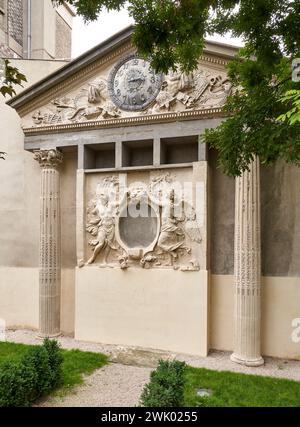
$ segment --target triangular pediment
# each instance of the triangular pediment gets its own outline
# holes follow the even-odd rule
[[[8,104],[17,110],[22,119],[22,125],[25,130],[42,130],[46,128],[84,127],[93,124],[94,126],[127,121],[143,122],[152,117],[166,118],[176,115],[189,118],[210,111],[220,112],[232,90],[231,84],[227,78],[225,67],[236,52],[236,48],[218,43],[207,42],[203,55],[200,59],[198,69],[189,75],[176,72],[171,72],[166,75],[155,74],[149,67],[148,62],[135,57],[135,50],[131,43],[132,27],[128,27],[47,77],[14,97]]]

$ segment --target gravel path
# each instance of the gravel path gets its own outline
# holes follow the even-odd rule
[[[241,366],[230,361],[230,352],[213,351],[205,358],[174,353],[123,346],[99,344],[77,341],[72,338],[62,336],[57,339],[63,348],[69,349],[74,348],[84,351],[100,352],[109,356],[111,363],[85,378],[85,384],[79,387],[71,394],[63,398],[58,397],[52,398],[39,402],[39,406],[96,406],[100,407],[109,406],[134,406],[138,405],[140,395],[144,385],[149,379],[150,372],[156,365],[159,359],[176,359],[184,361],[193,367],[202,367],[218,371],[222,370],[282,378],[286,378],[300,381],[300,361],[296,361],[271,358],[265,358],[265,366],[254,368]],[[6,336],[7,341],[30,344],[40,344],[41,340],[36,337],[36,332],[28,330],[18,330],[14,331],[7,331]]]
[[[139,400],[143,387],[149,380],[151,368],[147,368],[137,367],[112,363],[96,371],[91,375],[86,377],[85,384],[75,389],[74,393],[71,393],[64,397],[51,397],[39,402],[36,406],[43,407],[125,407],[133,407],[139,405]]]

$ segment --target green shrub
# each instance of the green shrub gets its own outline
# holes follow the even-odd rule
[[[19,406],[29,406],[34,399],[34,391],[37,380],[37,374],[33,367],[14,362],[7,362],[1,367],[0,374],[0,407]]]
[[[58,344],[56,340],[51,340],[47,338],[46,337],[43,344],[48,354],[48,356],[49,364],[51,372],[51,388],[55,388],[62,384],[62,380],[63,376],[62,369],[63,358],[62,353]]]
[[[0,373],[0,407],[17,406],[28,406],[32,403],[39,397],[50,392],[54,388],[61,382],[62,374],[61,366],[63,360],[57,342],[46,339],[42,346],[32,347],[27,351],[18,363],[9,362],[1,366]]]
[[[29,349],[22,358],[20,363],[27,367],[31,367],[37,373],[36,382],[32,391],[36,398],[44,394],[46,394],[51,390],[52,386],[52,374],[49,362],[49,356],[44,346],[40,346]]]
[[[141,397],[141,404],[146,407],[178,407],[183,406],[184,392],[184,383],[185,381],[184,376],[186,365],[184,362],[174,361],[166,361],[160,360],[157,369],[151,373],[150,381],[144,388]]]

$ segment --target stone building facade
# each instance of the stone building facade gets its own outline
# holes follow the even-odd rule
[[[0,0],[0,57],[9,57],[29,59],[56,59],[69,60],[71,57],[71,42],[73,10],[67,3],[58,7],[54,7],[51,0]]]
[[[76,339],[159,349],[205,356],[210,349],[231,350],[233,361],[253,366],[263,364],[263,355],[298,358],[300,354],[300,262],[300,217],[299,168],[280,163],[264,169],[255,158],[248,171],[235,180],[224,175],[217,167],[217,154],[200,143],[204,129],[217,126],[224,118],[222,107],[233,89],[226,75],[225,66],[235,54],[235,47],[208,42],[194,74],[170,73],[164,76],[155,74],[147,62],[137,57],[130,40],[132,29],[127,28],[18,95],[7,103],[20,114],[27,165],[22,189],[18,183],[18,174],[14,174],[15,184],[3,192],[6,198],[6,210],[2,212],[4,231],[0,237],[0,316],[9,327],[31,327],[43,336],[54,336],[60,333],[74,335]]]
[[[48,17],[50,23],[57,16],[62,16],[68,28],[72,28],[73,11],[65,6],[54,10],[50,1],[2,0],[0,4],[0,57],[9,58],[11,65],[17,68],[26,75],[27,81],[23,83],[23,87],[14,87],[17,93],[21,90],[39,81],[64,65],[68,62],[56,58],[55,37],[57,33],[55,25],[50,27],[46,25]],[[1,246],[7,248],[9,253],[9,241],[16,240],[16,232],[23,239],[31,240],[26,213],[30,202],[29,197],[24,198],[17,194],[19,190],[24,189],[27,185],[31,186],[29,178],[31,167],[27,152],[23,148],[23,134],[21,130],[20,117],[4,103],[8,100],[0,95],[0,150],[7,153],[5,161],[1,161],[0,174],[0,180],[10,182],[11,186],[1,185],[0,192],[0,222],[3,226]],[[2,260],[1,267],[11,265],[11,261],[17,268],[15,278],[19,282],[17,271],[21,273],[21,264],[13,257],[15,261]],[[69,58],[71,53],[70,39],[71,35],[68,29],[68,45],[65,57]],[[11,230],[15,227],[14,236],[8,237],[5,232],[6,224]],[[29,35],[33,49],[28,53],[27,46]],[[3,282],[1,277],[1,286],[8,284],[7,279]],[[9,217],[13,220],[11,224],[7,224]],[[32,31],[26,31],[29,23]],[[14,286],[9,286],[9,290],[13,292]],[[31,14],[28,13],[28,5],[31,9]],[[34,304],[30,297],[29,305]],[[17,309],[22,311],[22,306]],[[14,214],[10,217],[13,209]],[[46,54],[46,51],[52,54]]]

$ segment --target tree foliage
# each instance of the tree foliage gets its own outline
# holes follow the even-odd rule
[[[228,33],[235,37],[241,37],[245,43],[238,56],[228,65],[228,73],[236,89],[224,108],[228,116],[216,129],[206,131],[203,136],[203,141],[219,151],[219,162],[226,173],[235,176],[245,170],[255,155],[259,155],[262,163],[269,164],[280,158],[288,162],[300,164],[300,146],[299,97],[295,99],[295,91],[300,90],[300,84],[292,80],[291,61],[300,55],[300,0],[210,0],[166,0],[162,1],[142,0],[133,0],[128,2],[117,0],[71,0],[70,2],[86,21],[95,20],[103,9],[116,10],[126,7],[135,21],[133,41],[140,55],[150,59],[153,67],[158,71],[166,72],[170,69],[180,68],[184,72],[190,72],[195,68],[203,49],[205,36],[215,34],[224,35]]]
[[[243,49],[240,54],[244,60],[230,62],[228,69],[229,77],[237,88],[233,94],[228,100],[224,110],[229,116],[215,129],[206,131],[203,136],[203,141],[207,142],[210,147],[216,148],[219,152],[219,161],[225,173],[235,176],[240,174],[247,166],[252,159],[254,155],[258,155],[263,164],[270,164],[279,159],[283,159],[288,162],[299,164],[300,160],[300,123],[292,124],[286,120],[277,121],[279,115],[281,117],[291,105],[282,102],[284,93],[296,85],[291,79],[291,70],[287,59],[283,57],[278,62],[270,67],[248,57]]]
[[[291,90],[286,92],[286,94],[280,99],[284,103],[288,103],[288,104],[292,103],[292,108],[288,111],[280,115],[277,119],[279,121],[283,121],[283,122],[287,121],[290,125],[294,125],[296,123],[300,121],[300,90]]]
[[[25,75],[20,72],[17,68],[11,65],[8,59],[3,60],[2,61],[0,57],[1,64],[0,83],[0,92],[4,97],[8,95],[12,96],[17,93],[15,91],[15,85],[19,85],[22,86],[22,83],[27,81]],[[4,160],[7,153],[0,151],[0,159]]]
[[[27,81],[26,76],[19,71],[16,67],[13,67],[8,59],[4,59],[4,71],[5,75],[3,77],[3,82],[1,78],[0,92],[4,97],[7,95],[12,96],[16,94],[15,87],[17,85],[22,86],[22,83]]]
[[[255,155],[259,155],[263,164],[270,164],[279,159],[300,165],[300,124],[297,113],[299,98],[295,98],[295,91],[300,90],[300,83],[292,79],[292,60],[300,56],[300,0],[130,0],[68,0],[86,21],[95,21],[103,10],[119,10],[127,6],[130,15],[135,21],[133,41],[140,55],[149,58],[156,71],[166,72],[170,69],[180,68],[183,72],[191,72],[196,66],[204,46],[204,38],[208,35],[216,34],[224,35],[228,33],[235,37],[241,37],[246,45],[228,67],[228,74],[236,88],[225,107],[227,118],[215,129],[206,131],[202,140],[219,151],[219,161],[225,173],[235,176],[245,170]],[[54,4],[62,4],[64,0],[55,0]],[[18,74],[13,74],[11,79],[17,78]]]

